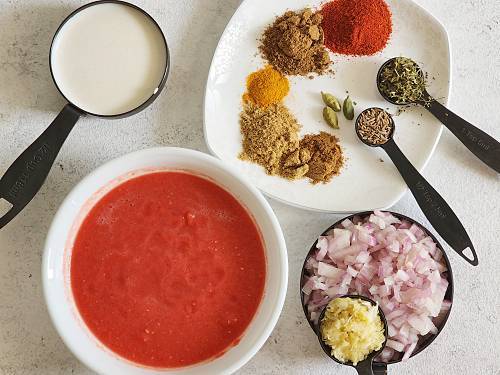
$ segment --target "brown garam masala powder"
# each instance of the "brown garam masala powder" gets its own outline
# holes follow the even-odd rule
[[[308,167],[308,172],[306,173],[306,177],[310,178],[313,183],[327,182],[331,180],[333,176],[338,175],[344,163],[343,153],[336,137],[326,132],[320,132],[319,134],[307,135],[300,141],[300,150],[306,150],[310,154],[310,158],[307,163]]]
[[[275,20],[273,24],[266,29],[261,40],[260,50],[265,59],[283,74],[290,75],[307,75],[311,73],[316,73],[321,74],[326,72],[330,65],[331,61],[327,50],[324,44],[324,34],[321,25],[323,17],[319,12],[314,13],[311,9],[307,8],[299,12],[289,11]]]

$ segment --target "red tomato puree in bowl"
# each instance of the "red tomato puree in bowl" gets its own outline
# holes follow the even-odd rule
[[[217,357],[237,343],[254,316],[262,299],[266,275],[266,262],[263,242],[256,224],[243,206],[227,191],[205,178],[182,172],[165,171],[141,175],[118,185],[95,204],[83,221],[76,236],[71,257],[71,287],[78,310],[86,325],[101,343],[122,357],[139,364],[155,367],[180,367],[194,364]]]

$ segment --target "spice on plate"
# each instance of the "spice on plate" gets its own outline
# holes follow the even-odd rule
[[[247,160],[262,165],[268,174],[273,175],[284,175],[282,160],[291,153],[299,148],[299,132],[300,126],[295,118],[285,106],[281,103],[271,105],[265,108],[256,105],[250,102],[244,104],[244,108],[240,115],[240,128],[243,139],[242,143],[243,150],[239,157],[243,160]],[[295,175],[289,170],[287,174],[290,178],[301,178],[305,173],[304,168]]]
[[[289,11],[279,17],[265,31],[262,38],[260,49],[265,59],[283,74],[290,75],[308,75],[311,73],[323,74],[329,68],[331,61],[328,53],[323,43],[324,37],[321,25],[322,17],[321,13],[315,13],[310,9],[305,9],[299,12]]]
[[[254,162],[264,167],[268,175],[275,175],[292,180],[303,178],[309,178],[313,184],[330,181],[332,177],[339,174],[343,164],[343,156],[341,148],[336,137],[324,132],[314,135],[307,135],[300,141],[299,136],[300,126],[295,118],[285,106],[281,103],[269,105],[268,107],[260,107],[248,101],[244,105],[240,117],[240,128],[243,139],[243,150],[239,156],[243,160]]]
[[[380,77],[379,88],[383,94],[397,104],[405,104],[426,101],[427,99],[425,94],[426,90],[426,79],[425,75],[416,62],[409,58],[403,57],[397,57],[388,63],[381,72]]]
[[[353,120],[354,116],[354,105],[350,97],[351,96],[347,96],[343,104],[343,111],[344,115],[347,120]]]
[[[325,121],[328,125],[334,129],[339,129],[338,120],[338,118],[336,112],[331,108],[327,106],[328,107],[324,107],[323,112],[323,117]]]
[[[362,300],[358,298],[337,298],[329,302],[324,316],[320,324],[321,335],[323,340],[332,350],[331,354],[340,361],[344,363],[351,362],[355,366],[366,358],[370,353],[380,350],[385,341],[385,334],[384,325],[380,317],[378,306],[374,306],[370,302]]]
[[[243,97],[245,101],[249,100],[262,107],[266,107],[272,104],[276,104],[282,101],[289,92],[290,87],[288,79],[270,65],[249,75],[246,82],[247,90]]]
[[[341,105],[338,99],[333,95],[329,93],[321,92],[322,97],[323,101],[325,104],[336,112],[340,112],[341,110]]]
[[[323,16],[322,26],[324,31],[325,39],[325,45],[333,52],[348,55],[372,55],[384,49],[389,39],[392,32],[392,27],[391,12],[384,0],[334,0],[323,5],[321,12]]]
[[[337,138],[329,133],[321,132],[319,134],[307,135],[300,141],[300,149],[302,153],[306,151],[310,156],[308,163],[308,170],[305,176],[309,178],[313,184],[329,182],[333,177],[339,174],[344,162],[343,153]]]
[[[371,108],[362,112],[357,122],[357,132],[362,139],[366,142],[375,145],[381,145],[386,143],[390,139],[394,126],[392,119],[387,112],[379,108]]]

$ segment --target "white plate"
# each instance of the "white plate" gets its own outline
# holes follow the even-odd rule
[[[305,180],[290,182],[281,178],[267,175],[261,166],[237,159],[241,149],[241,137],[239,129],[239,115],[241,108],[241,97],[245,89],[245,80],[248,74],[262,67],[265,63],[258,54],[258,39],[267,25],[288,9],[300,9],[308,6],[319,7],[322,2],[317,0],[291,0],[285,1],[245,0],[231,19],[222,36],[214,56],[208,78],[205,95],[204,126],[206,142],[212,153],[239,171],[267,195],[289,204],[307,209],[341,213],[388,208],[397,202],[406,191],[407,187],[395,167],[382,150],[369,148],[358,141],[353,128],[355,123],[346,121],[341,115],[340,131],[333,131],[340,138],[346,158],[346,164],[340,176],[334,178],[330,183],[313,185]],[[413,58],[429,73],[430,81],[429,92],[447,105],[451,82],[451,61],[448,35],[442,24],[429,13],[411,0],[387,0],[393,14],[393,33],[388,46],[378,55],[367,57],[347,57],[333,54],[335,76],[325,75],[312,80],[302,77],[291,77],[291,92],[284,102],[303,126],[301,134],[316,133],[329,130],[322,120],[322,103],[319,91],[328,91],[343,99],[348,91],[357,103],[356,114],[367,107],[376,106],[389,109],[394,114],[396,108],[384,101],[377,92],[375,79],[379,67],[389,58],[402,55]],[[419,170],[423,169],[430,158],[440,137],[442,125],[422,108],[412,108],[396,118],[396,141],[407,156]]]
[[[211,156],[192,150],[176,148],[157,148],[138,151],[113,160],[100,167],[85,178],[75,187],[61,205],[50,228],[46,242],[42,267],[43,290],[49,313],[58,332],[71,351],[88,367],[101,374],[139,375],[154,374],[186,375],[205,374],[230,374],[245,364],[257,352],[267,339],[275,326],[283,306],[287,287],[288,267],[285,241],[278,221],[268,203],[258,190],[237,176],[222,162]],[[242,337],[240,342],[216,359],[189,367],[167,370],[146,368],[123,359],[106,348],[91,334],[80,316],[73,299],[70,284],[70,269],[72,241],[81,220],[98,199],[123,180],[147,171],[162,169],[178,169],[191,171],[209,177],[234,195],[251,213],[260,229],[265,244],[267,267],[266,281],[263,298],[256,314]]]

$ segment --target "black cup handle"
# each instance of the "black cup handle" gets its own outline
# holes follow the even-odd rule
[[[424,105],[424,106],[452,132],[469,150],[487,165],[500,174],[500,143],[488,134],[474,126],[448,109],[436,100],[432,100]]]
[[[8,169],[0,180],[0,198],[8,202],[13,206],[4,215],[0,217],[0,229],[10,222],[33,198],[40,189],[48,174],[65,140],[82,114],[78,109],[68,103],[46,130],[18,157]]]
[[[372,366],[373,372],[374,375],[387,375],[387,364],[385,363],[378,362],[374,362]]]
[[[372,359],[368,360],[365,360],[358,363],[355,367],[356,371],[357,371],[358,375],[374,375],[374,372],[372,366]]]
[[[478,258],[472,243],[466,231],[458,218],[450,207],[437,191],[432,187],[403,154],[393,139],[392,139],[382,146],[396,166],[423,212],[433,227],[450,246],[456,252],[469,263],[474,266],[478,266]],[[464,252],[468,248],[470,249],[473,259],[468,258]]]

